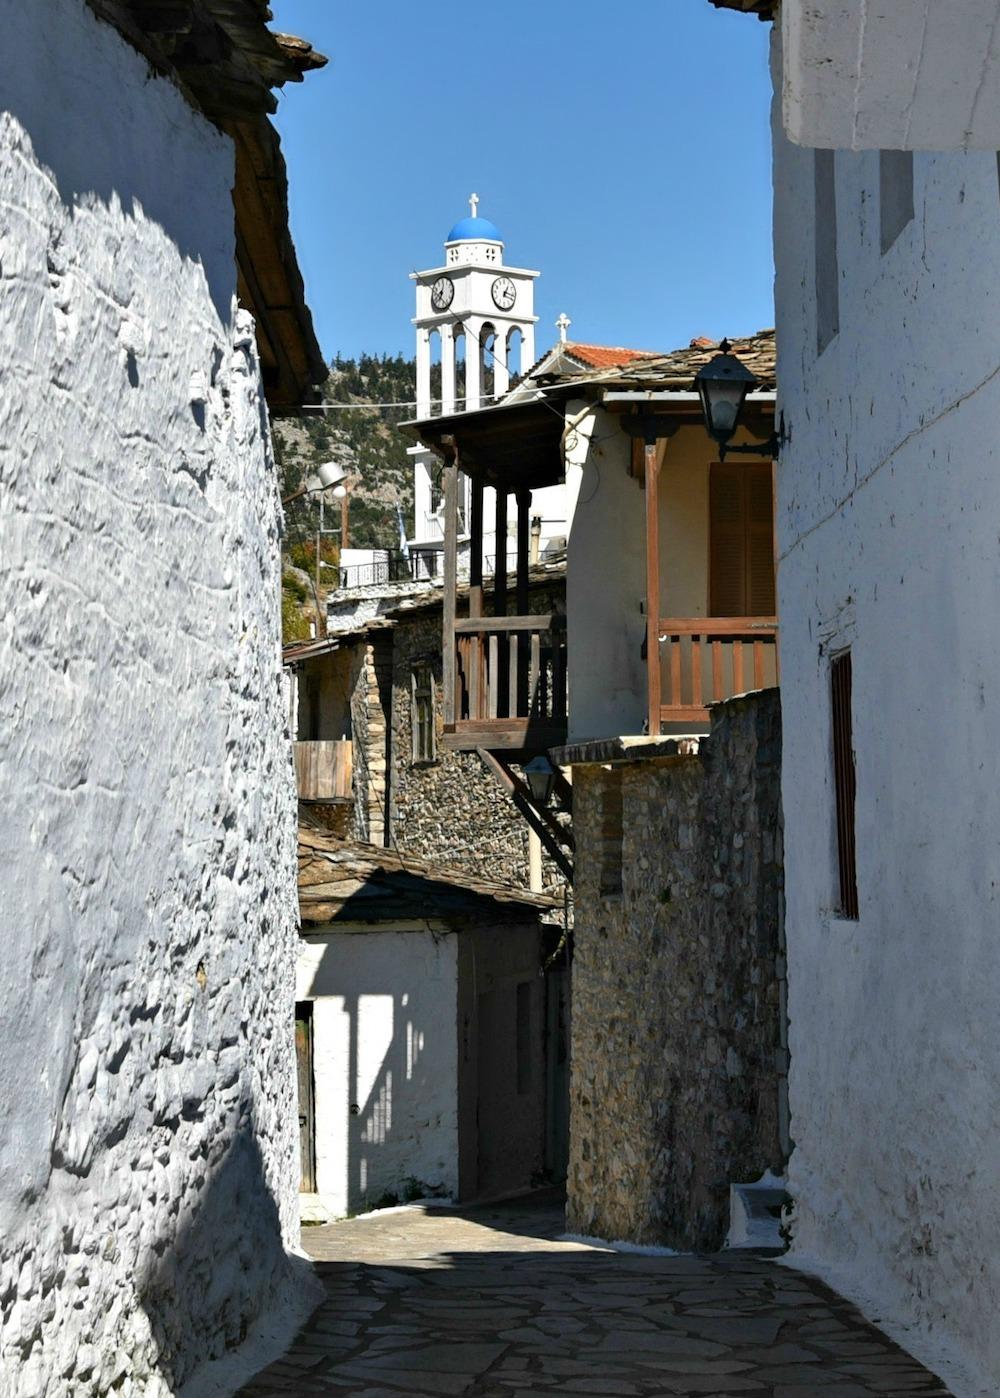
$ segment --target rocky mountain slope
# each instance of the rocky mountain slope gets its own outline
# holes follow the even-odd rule
[[[322,462],[335,461],[351,472],[349,499],[349,545],[353,547],[397,547],[400,540],[400,510],[407,530],[412,529],[413,507],[412,468],[406,451],[412,440],[399,430],[399,423],[414,416],[415,361],[399,355],[363,355],[358,360],[337,357],[315,401],[332,405],[327,411],[310,416],[275,421],[273,433],[280,470],[283,496],[293,493]],[[283,576],[283,616],[286,641],[307,637],[316,618],[315,571],[320,508],[316,497],[304,497],[286,508],[287,530]],[[323,513],[324,532],[320,557],[323,564],[336,565],[339,558],[340,507],[337,501],[326,501]],[[333,566],[321,568],[320,602],[337,577]]]

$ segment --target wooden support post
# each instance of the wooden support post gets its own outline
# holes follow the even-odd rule
[[[523,488],[516,491],[517,512],[517,566],[516,589],[516,614],[523,617],[529,613],[530,521],[531,491]],[[519,634],[517,640],[516,715],[527,716],[529,691],[528,658],[529,637],[525,634]]]
[[[469,617],[481,617],[483,600],[483,505],[484,487],[482,478],[477,476],[471,482],[470,541],[470,582]]]
[[[480,618],[483,614],[483,480],[477,475],[471,482],[470,537],[470,581],[468,614],[470,618]],[[481,633],[470,637],[470,668],[467,676],[470,718],[480,719],[486,716],[483,691],[485,676],[485,638]]]
[[[444,470],[445,533],[443,567],[444,576],[443,629],[442,698],[443,718],[446,729],[455,724],[457,717],[456,637],[455,632],[457,580],[458,492],[457,451],[454,451]]]
[[[494,615],[506,617],[508,610],[507,548],[508,499],[507,492],[497,486],[496,497],[494,599]],[[511,713],[508,701],[509,651],[506,643],[496,645],[496,665],[491,674],[491,718],[506,717]]]
[[[655,439],[647,437],[644,450],[646,529],[646,574],[648,733],[656,737],[661,731],[661,681],[659,637],[660,587],[659,522],[657,445]]]

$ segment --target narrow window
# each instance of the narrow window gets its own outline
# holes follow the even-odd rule
[[[516,986],[516,1074],[517,1092],[522,1095],[530,1092],[532,1083],[531,1024],[531,1012],[532,986],[531,982],[522,982]]]
[[[880,231],[881,253],[887,253],[914,215],[913,190],[913,153],[906,151],[881,151],[880,156]]]
[[[834,781],[835,787],[840,903],[841,916],[856,920],[859,915],[856,864],[855,818],[856,778],[852,728],[852,669],[851,652],[847,651],[835,658],[831,665]]]
[[[423,664],[414,668],[412,672],[412,759],[415,763],[433,761],[435,756],[434,683],[430,665]]]
[[[713,463],[710,470],[709,495],[710,531],[709,614],[717,617],[772,616],[776,614],[772,469],[769,463],[736,464]]]
[[[839,331],[839,279],[835,166],[835,153],[831,150],[815,150],[814,155],[814,176],[815,276],[817,319],[817,353],[821,354]]]
[[[600,890],[601,895],[615,895],[622,893],[623,836],[623,804],[622,775],[620,769],[613,767],[602,773]]]

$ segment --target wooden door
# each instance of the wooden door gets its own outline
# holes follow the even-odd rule
[[[300,1139],[300,1193],[314,1193],[316,1189],[315,1176],[315,1131],[313,1073],[313,1002],[296,1003],[295,1036],[297,1066],[298,1102],[298,1115]]]
[[[710,567],[709,614],[717,617],[774,616],[776,607],[772,475],[771,463],[726,463],[712,463],[710,478]]]

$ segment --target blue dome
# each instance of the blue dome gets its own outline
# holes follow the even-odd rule
[[[484,241],[503,242],[502,238],[498,230],[493,223],[484,218],[467,216],[454,225],[447,235],[446,242],[465,241]]]

